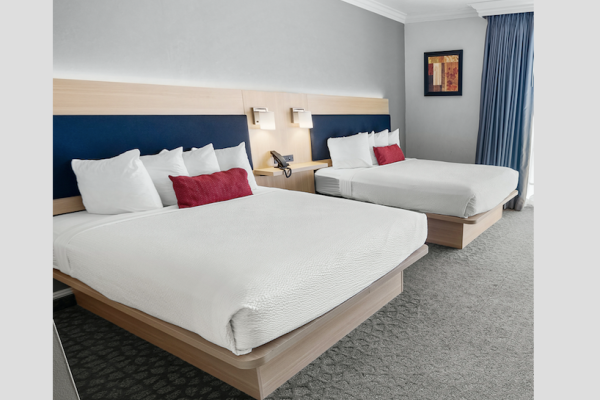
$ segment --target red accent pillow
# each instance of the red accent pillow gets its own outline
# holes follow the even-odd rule
[[[401,149],[397,144],[386,146],[373,148],[377,161],[379,165],[383,165],[401,161],[405,160],[405,157]]]
[[[168,176],[172,182],[179,208],[188,208],[232,199],[252,195],[252,191],[249,185],[246,170],[242,168],[234,168],[225,171],[191,177],[185,176]]]

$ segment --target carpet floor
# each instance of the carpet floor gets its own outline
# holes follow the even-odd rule
[[[269,396],[268,399],[455,399],[459,400],[512,399],[533,399],[533,207],[527,207],[521,212],[506,210],[502,219],[461,251],[431,244],[429,254],[405,270],[405,290],[401,294]],[[250,399],[247,395],[76,305],[54,312],[54,317],[81,399],[166,399],[170,400],[229,399]]]

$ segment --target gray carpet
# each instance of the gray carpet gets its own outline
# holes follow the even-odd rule
[[[503,219],[461,251],[431,244],[429,254],[405,270],[405,291],[273,393],[268,399],[452,399],[469,400],[533,398],[533,207],[528,207],[520,212],[505,210]],[[246,395],[188,364],[77,306],[55,312],[54,318],[82,400],[95,399],[249,399]]]

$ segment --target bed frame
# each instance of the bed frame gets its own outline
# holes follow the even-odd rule
[[[251,161],[249,127],[253,122],[251,106],[262,106],[272,95],[266,92],[253,93],[238,90],[54,79],[54,190],[53,215],[85,210],[70,164],[72,157],[93,159],[111,157],[138,146],[142,154],[153,154],[164,148],[202,146],[203,142],[220,144],[216,148],[233,146],[244,140]],[[248,354],[239,356],[206,340],[194,333],[109,299],[80,281],[55,269],[52,276],[71,287],[80,306],[218,378],[257,399],[263,399],[403,291],[403,270],[427,254],[428,246],[424,244],[394,269],[351,298],[325,314],[301,327],[253,350]],[[308,95],[308,102],[314,110],[337,111],[347,109],[374,112],[388,112],[386,99],[356,99],[343,97]],[[272,142],[262,143],[264,132],[254,135],[254,149],[264,150],[272,148]],[[247,119],[240,128],[240,115]],[[297,95],[283,94],[284,100]],[[260,103],[252,103],[257,95]],[[287,126],[281,120],[278,125]]]
[[[518,194],[518,190],[514,190],[499,204],[489,211],[466,218],[462,218],[451,216],[430,213],[426,213],[428,221],[428,236],[426,242],[460,249],[464,248],[482,233],[502,218],[504,205]]]
[[[303,326],[253,350],[248,355],[236,356],[231,351],[211,343],[194,333],[146,314],[138,310],[113,301],[76,279],[54,269],[54,278],[70,286],[74,292],[78,305],[214,376],[256,399],[263,399],[310,363],[403,291],[403,270],[428,253],[428,247],[424,244],[394,269],[351,298],[325,314]]]

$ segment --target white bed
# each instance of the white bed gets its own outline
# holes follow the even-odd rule
[[[499,205],[518,185],[518,173],[510,168],[414,159],[407,159],[400,162],[368,168],[342,169],[326,168],[318,170],[315,174],[315,186],[318,193],[427,213],[431,213],[466,218],[488,211]]]
[[[211,342],[241,355],[305,324],[334,308],[389,272],[424,244],[427,234],[427,223],[425,215],[404,210],[278,189],[260,188],[255,195],[193,208],[179,209],[174,206],[155,211],[109,216],[92,215],[84,211],[55,217],[55,268],[88,285],[110,299],[196,333]]]

